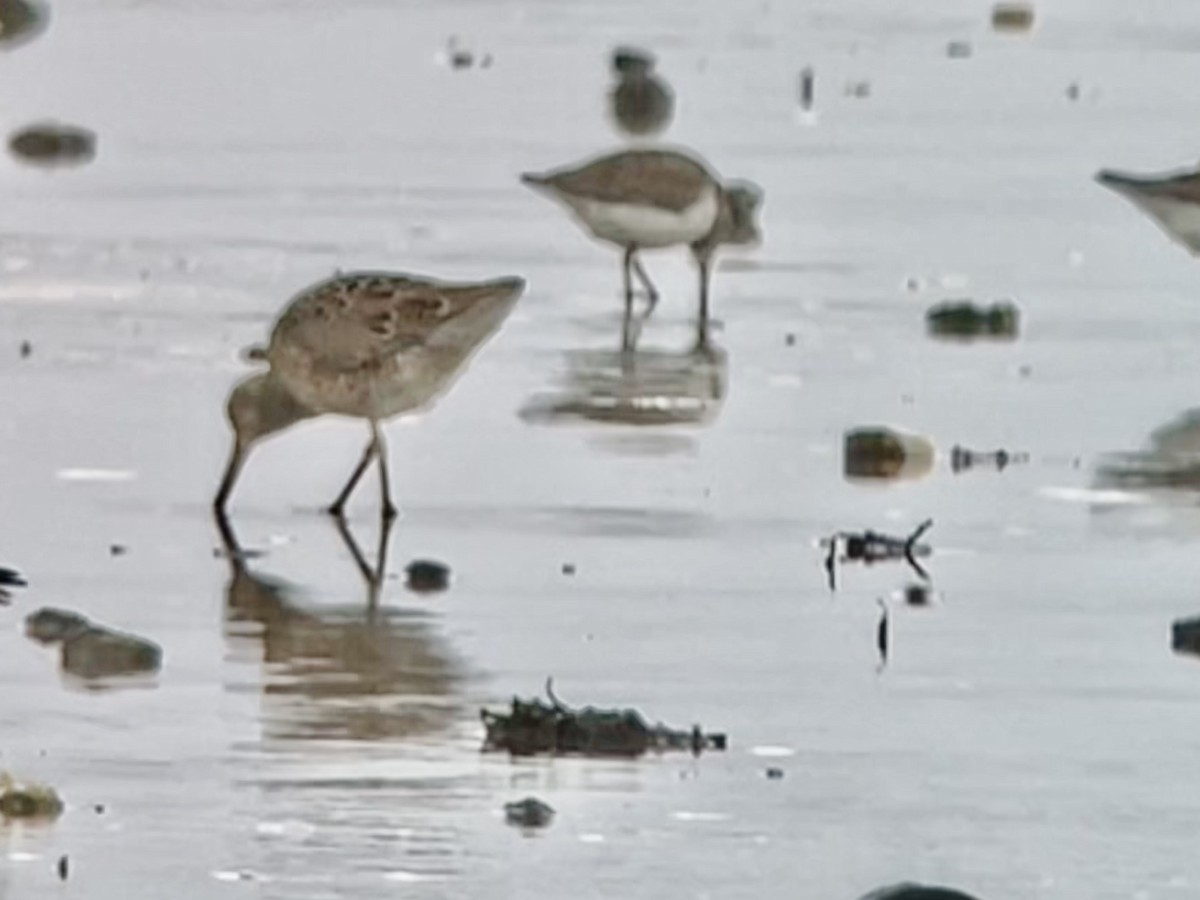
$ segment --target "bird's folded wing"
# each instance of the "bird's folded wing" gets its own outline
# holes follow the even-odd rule
[[[545,179],[551,186],[575,197],[609,203],[647,203],[677,212],[686,209],[699,199],[712,180],[708,172],[696,162],[676,154],[648,151],[637,153],[631,152],[599,160],[576,170],[556,173]]]
[[[383,362],[404,351],[423,344],[434,326],[444,320],[450,303],[429,286],[408,284],[380,279],[318,289],[297,299],[282,316],[272,335],[271,353],[304,354],[312,367],[336,371],[352,371]]]

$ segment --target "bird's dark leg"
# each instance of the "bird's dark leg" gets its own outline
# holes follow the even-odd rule
[[[711,253],[706,249],[695,250],[695,255],[699,272],[699,312],[697,328],[696,350],[706,349],[709,344],[709,289],[711,262]]]
[[[633,302],[632,270],[635,258],[636,248],[632,244],[624,249],[622,270],[624,295],[624,308],[622,342],[622,351],[627,352],[632,351],[634,341],[632,332]]]
[[[344,511],[346,503],[366,470],[379,451],[377,438],[373,435],[360,460],[343,489],[335,500],[327,509],[328,513],[338,518],[344,517]]]
[[[829,551],[826,557],[824,565],[827,572],[829,587],[831,591],[836,591],[836,563],[837,535],[835,534],[829,538]]]
[[[377,451],[380,477],[381,499],[381,514],[384,521],[394,519],[397,514],[397,510],[391,499],[390,482],[388,467],[386,443],[378,422],[372,421],[371,425],[373,438]]]
[[[655,309],[660,296],[658,291],[651,281],[648,275],[635,251],[632,264],[634,273],[646,291],[648,303],[645,312],[647,316]]]

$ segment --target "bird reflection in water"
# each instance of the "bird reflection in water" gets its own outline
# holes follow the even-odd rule
[[[697,340],[687,351],[640,350],[636,342],[648,312],[637,318],[627,312],[623,324],[622,351],[582,350],[566,353],[561,390],[533,396],[520,411],[521,418],[532,423],[583,420],[592,422],[644,426],[684,425],[709,425],[715,420],[724,404],[728,385],[728,355],[709,335]]]
[[[247,562],[253,556],[242,549],[226,516],[216,514],[216,521],[230,569],[225,608],[225,635],[232,651],[240,655],[248,644],[260,643],[265,672],[262,691],[272,707],[263,727],[274,739],[327,739],[369,741],[404,740],[437,732],[449,727],[459,714],[457,663],[417,613],[382,609],[379,603],[392,527],[390,521],[382,521],[375,565],[369,564],[343,519],[334,521],[366,587],[365,604],[358,601],[346,607],[305,608],[295,600],[296,590],[280,580],[252,571]]]

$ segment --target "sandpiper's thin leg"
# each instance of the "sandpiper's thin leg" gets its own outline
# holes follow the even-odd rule
[[[626,316],[630,316],[632,313],[633,291],[632,280],[632,270],[635,260],[636,248],[633,246],[627,246],[623,256],[623,284]]]
[[[390,480],[388,469],[386,442],[378,423],[372,420],[371,425],[373,439],[378,457],[378,464],[380,477],[381,499],[381,514],[384,520],[393,519],[397,514],[397,510],[391,499]]]
[[[634,341],[632,332],[633,304],[632,268],[635,260],[636,247],[628,246],[624,250],[622,267],[624,296],[624,308],[622,328],[622,351],[627,352],[632,349]]]
[[[634,254],[633,261],[633,271],[647,292],[648,302],[646,310],[646,315],[653,311],[659,299],[659,293],[651,281],[639,258]]]
[[[373,434],[372,440],[368,444],[360,460],[345,486],[336,499],[327,510],[329,514],[339,518],[343,517],[345,505],[366,470],[379,451],[377,439]]]
[[[706,255],[697,255],[697,262],[699,273],[699,315],[698,319],[696,349],[706,349],[709,344],[709,300],[710,258]]]

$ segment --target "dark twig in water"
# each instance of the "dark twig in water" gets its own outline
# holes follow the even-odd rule
[[[828,549],[824,562],[830,590],[836,590],[836,567],[839,562],[855,561],[870,565],[877,562],[904,559],[925,582],[931,580],[927,572],[917,561],[917,557],[931,556],[932,550],[928,545],[918,542],[922,535],[932,527],[933,519],[926,519],[907,538],[900,538],[869,530],[861,532],[837,532],[825,539]],[[841,558],[837,555],[839,540],[844,548]]]
[[[545,692],[552,705],[553,709],[557,712],[564,713],[569,713],[569,708],[562,703],[553,692],[553,676],[548,676],[546,681]]]
[[[887,666],[889,651],[889,615],[887,606],[883,599],[877,598],[877,602],[881,609],[882,613],[876,629],[876,638],[880,661],[876,671],[881,671]]]
[[[725,750],[727,744],[726,735],[719,733],[704,733],[698,725],[688,730],[672,729],[660,723],[649,725],[635,709],[568,708],[552,692],[552,679],[547,679],[546,689],[549,705],[535,698],[526,702],[514,696],[509,713],[494,713],[485,709],[480,712],[486,731],[483,750],[503,750],[515,755],[529,755],[541,753],[636,757],[648,752],[662,752],[668,750],[689,750],[696,755],[705,750]]]

